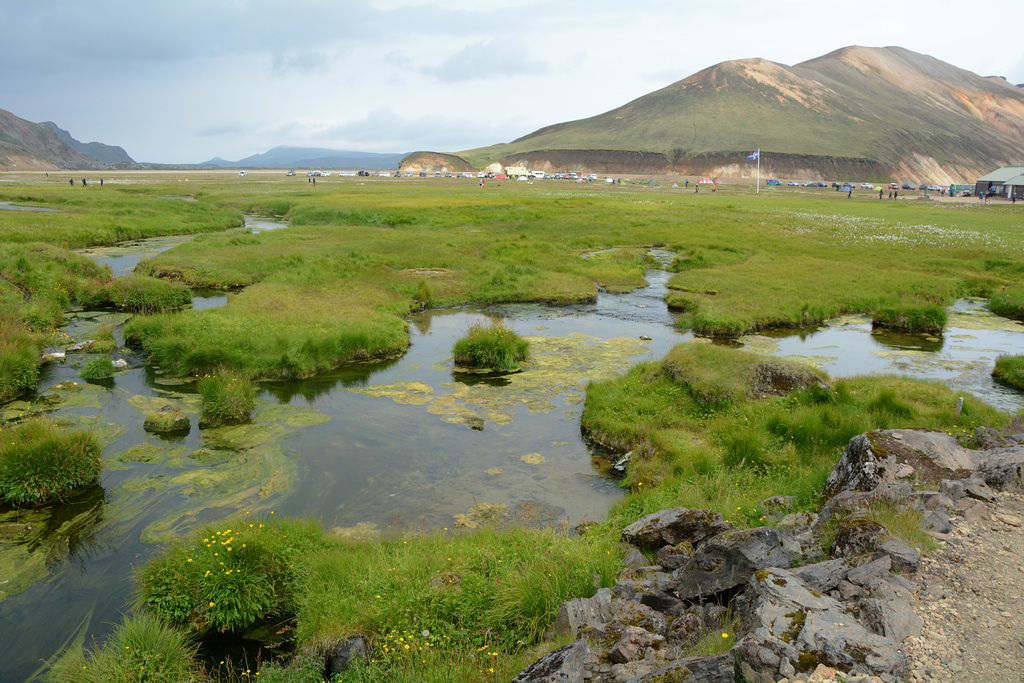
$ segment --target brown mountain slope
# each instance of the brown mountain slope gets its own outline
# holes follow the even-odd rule
[[[57,132],[53,126],[43,123],[34,123],[23,119],[6,110],[0,109],[0,168],[16,167],[23,170],[92,169],[128,168],[137,166],[121,149],[95,143],[84,145],[74,140],[64,131]],[[100,151],[119,150],[125,160],[115,163],[102,161],[77,151],[60,137],[62,133],[71,143],[85,149],[96,148]]]
[[[972,180],[996,167],[1024,161],[1024,91],[1000,78],[985,78],[930,57],[897,47],[880,48],[848,47],[791,67],[757,58],[720,63],[606,113],[590,118],[546,127],[510,143],[461,152],[461,156],[478,168],[493,163],[543,169],[582,168],[598,172],[687,173],[752,176],[756,167],[744,160],[747,153],[761,148],[762,174],[809,177],[926,180],[937,182]]]

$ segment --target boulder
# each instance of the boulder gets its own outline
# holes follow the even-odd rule
[[[664,640],[663,636],[658,635],[637,626],[625,626],[618,641],[609,649],[608,657],[611,662],[622,664],[635,661],[642,658],[645,651],[648,647],[658,648]]]
[[[884,526],[862,517],[853,517],[843,522],[839,528],[830,549],[831,556],[838,558],[854,556],[875,551],[878,547],[892,536]]]
[[[821,593],[827,593],[836,589],[845,578],[853,565],[849,559],[839,558],[805,566],[794,569],[793,573],[803,580],[808,587]]]
[[[756,572],[751,578],[749,607],[743,616],[744,634],[733,650],[752,671],[765,676],[778,676],[783,670],[808,673],[821,664],[849,671],[853,670],[877,675],[888,681],[902,680],[909,672],[907,659],[892,640],[869,631],[858,622],[850,611],[837,600],[808,589],[801,579],[790,571],[774,568]]]
[[[735,670],[735,662],[731,653],[723,653],[718,655],[688,657],[634,679],[628,679],[627,683],[666,683],[670,681],[674,683],[735,683],[736,679]]]
[[[355,636],[327,652],[327,669],[326,674],[328,679],[336,673],[344,672],[351,667],[354,661],[361,659],[365,662],[369,659],[369,653],[366,642],[362,636]]]
[[[529,666],[513,679],[513,683],[584,683],[584,663],[591,652],[590,648],[585,639],[580,639],[574,642],[554,650]]]
[[[643,517],[627,527],[621,533],[622,541],[643,548],[658,549],[665,545],[675,546],[685,541],[695,545],[706,539],[733,528],[728,523],[724,522],[721,514],[708,510],[676,507],[659,511]]]
[[[562,602],[559,608],[554,624],[554,630],[560,635],[580,636],[581,629],[586,626],[597,628],[601,627],[610,620],[612,597],[610,588],[600,589],[592,598],[577,598]]]
[[[66,352],[64,348],[52,346],[45,346],[41,355],[40,362],[45,362],[58,361],[63,362],[66,357]]]
[[[923,621],[910,606],[909,602],[917,590],[898,582],[899,577],[888,574],[873,578],[865,584],[856,602],[856,610],[861,621],[873,632],[898,643],[911,636],[918,636],[922,633]]]
[[[738,529],[725,532],[705,542],[685,565],[675,572],[670,587],[683,600],[705,598],[746,583],[754,571],[770,567],[790,567],[796,556],[787,542],[786,534],[767,527],[749,529]]]
[[[672,570],[680,568],[691,558],[694,553],[693,545],[688,540],[675,545],[665,545],[655,553],[655,561],[659,563],[662,567],[668,570]]]
[[[876,552],[876,557],[888,556],[891,560],[892,566],[896,571],[908,573],[913,573],[917,571],[920,565],[921,559],[920,552],[898,539],[893,538],[879,545]]]
[[[826,482],[825,493],[829,498],[843,491],[872,491],[881,484],[896,485],[909,476],[917,482],[938,480],[966,474],[974,470],[978,463],[976,453],[962,447],[957,440],[944,432],[910,429],[896,430],[877,430],[856,436],[850,441]]]

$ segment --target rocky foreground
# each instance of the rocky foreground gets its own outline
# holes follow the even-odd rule
[[[1006,534],[1020,528],[1024,485],[1024,425],[1019,418],[999,433],[981,426],[975,436],[981,450],[967,450],[947,433],[911,429],[876,431],[853,438],[827,481],[828,501],[818,513],[786,513],[786,498],[770,499],[763,504],[777,516],[776,528],[733,529],[718,513],[674,507],[644,517],[622,531],[622,540],[632,546],[616,585],[589,598],[563,602],[554,629],[577,640],[536,661],[515,679],[516,683],[564,682],[699,683],[805,681],[1020,680],[1020,642],[1010,637],[1023,614],[1017,584],[1024,567],[1016,548],[1024,549],[1024,533],[1008,544]],[[926,558],[865,516],[869,506],[906,505],[922,510],[924,526],[943,546],[932,558]],[[723,636],[734,643],[722,654],[686,658],[696,643]],[[824,561],[824,537],[835,534]],[[1012,587],[993,591],[993,579]]]

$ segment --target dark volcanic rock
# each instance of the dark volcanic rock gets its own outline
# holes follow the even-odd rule
[[[753,571],[769,567],[790,567],[797,554],[783,546],[786,535],[774,529],[761,527],[752,529],[741,529],[725,532],[704,543],[685,566],[676,571],[670,586],[682,600],[708,597],[746,583]]]
[[[623,541],[643,548],[656,549],[666,545],[676,546],[684,541],[696,545],[702,541],[732,528],[728,523],[724,522],[721,514],[708,510],[677,507],[662,510],[643,517],[627,527],[620,533]]]

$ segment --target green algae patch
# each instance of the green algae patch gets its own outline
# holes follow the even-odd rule
[[[518,457],[517,459],[531,465],[538,465],[542,464],[546,462],[546,458],[542,455],[538,453],[531,453]]]
[[[742,345],[742,349],[760,354],[767,355],[778,353],[779,349],[779,344],[777,340],[771,337],[760,335],[743,335],[738,340]]]
[[[948,314],[947,328],[952,328],[972,330],[992,330],[1018,332],[1024,332],[1024,325],[1019,322],[1003,317],[984,309],[976,308],[953,311]]]
[[[295,475],[295,461],[278,445],[261,445],[235,454],[229,459],[210,466],[188,468],[160,480],[158,484],[179,501],[161,518],[145,528],[140,536],[145,543],[161,543],[179,537],[207,521],[211,510],[234,511],[244,509],[251,513],[264,512],[269,509],[269,498],[274,494],[287,489]]]
[[[456,526],[469,529],[474,529],[484,524],[495,523],[505,520],[508,516],[508,506],[503,503],[488,503],[484,502],[475,504],[468,510],[466,514],[457,514],[453,515]]]
[[[391,384],[383,385],[377,385],[349,390],[373,397],[383,397],[390,398],[399,404],[425,405],[433,401],[433,387],[423,382],[398,381]]]
[[[171,393],[160,396],[131,395],[127,402],[142,414],[156,413],[169,407],[171,410],[199,414],[199,403],[197,397]]]
[[[380,540],[382,533],[376,524],[365,522],[361,522],[353,526],[347,527],[334,527],[327,532],[329,536],[345,542],[353,543],[362,542],[371,542]]]
[[[272,422],[277,422],[293,428],[300,428],[323,424],[329,421],[330,417],[312,408],[282,404],[268,404],[259,408],[256,418],[257,422],[265,421]]]
[[[578,405],[583,401],[583,392],[588,381],[603,381],[624,372],[637,356],[647,353],[647,342],[630,338],[601,339],[576,332],[566,337],[527,336],[532,356],[522,364],[522,371],[504,376],[507,384],[498,387],[485,383],[468,384],[456,381],[443,383],[436,390],[426,383],[400,381],[389,384],[347,389],[352,392],[374,397],[390,398],[397,403],[427,406],[428,412],[451,424],[465,424],[474,429],[482,429],[485,424],[505,425],[512,424],[517,409],[524,408],[534,413],[555,411],[565,404]],[[453,367],[450,361],[436,366],[450,372]]]
[[[163,463],[175,457],[180,457],[186,449],[172,446],[160,446],[150,442],[144,442],[118,453],[114,456],[115,460],[126,463]]]
[[[60,570],[68,557],[80,550],[86,550],[95,544],[99,528],[111,522],[106,518],[102,487],[92,486],[72,496],[68,504],[50,505],[37,508],[21,508],[0,513],[0,602],[27,589],[33,584]]]
[[[203,429],[204,442],[217,449],[239,451],[279,441],[294,431],[281,423],[257,421],[257,422]]]

